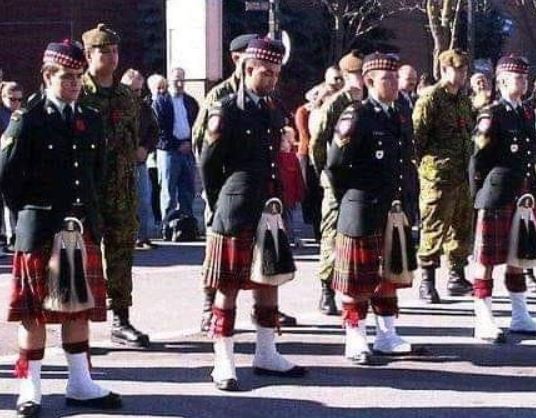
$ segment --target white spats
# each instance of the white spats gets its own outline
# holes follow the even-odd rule
[[[512,316],[510,325],[510,329],[512,332],[531,333],[536,333],[536,323],[530,316],[526,302],[525,292],[509,292],[511,302],[512,310]]]
[[[280,372],[285,372],[292,369],[296,366],[287,360],[280,354],[277,351],[275,341],[275,332],[274,328],[268,328],[257,326],[257,330],[255,354],[253,362],[253,367]]]
[[[19,405],[30,401],[40,405],[42,396],[41,389],[41,374],[42,360],[29,360],[28,363],[27,377],[21,378],[20,381],[20,390],[17,405]]]
[[[100,398],[107,396],[110,392],[110,391],[99,386],[93,381],[90,374],[88,360],[86,352],[74,354],[72,354],[65,352],[68,365],[69,373],[68,381],[66,391],[66,397],[77,400],[86,400]]]
[[[403,354],[411,352],[411,344],[400,337],[397,333],[394,324],[395,316],[382,316],[376,315],[376,337],[373,346],[373,350],[384,354]]]
[[[350,359],[355,358],[362,355],[363,353],[370,354],[370,350],[367,343],[366,330],[366,321],[360,321],[358,327],[353,327],[346,325],[345,332],[345,357]]]
[[[217,382],[223,381],[231,379],[236,379],[236,372],[234,360],[234,343],[232,337],[219,337],[214,340],[214,368],[211,375],[214,381]]]
[[[494,341],[498,339],[503,333],[501,329],[496,325],[492,310],[492,301],[490,296],[486,298],[475,298],[474,303],[475,318],[474,333],[475,338],[483,340]]]

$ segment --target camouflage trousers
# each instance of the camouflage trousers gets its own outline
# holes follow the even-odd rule
[[[103,236],[102,245],[103,262],[104,274],[107,281],[107,292],[110,304],[110,309],[115,310],[126,309],[132,305],[132,272],[134,251],[137,229],[129,227],[119,227],[117,223],[114,227],[106,228]]]
[[[463,180],[460,184],[439,184],[435,182],[431,182],[421,177],[419,204],[421,219],[421,236],[418,257],[422,267],[440,267],[440,255],[444,253],[447,257],[448,268],[452,270],[462,268],[468,263],[467,258],[470,254],[472,219],[472,209],[468,186]]]
[[[333,276],[335,259],[335,247],[337,228],[337,222],[339,211],[339,205],[331,188],[323,186],[324,192],[321,209],[321,214],[320,231],[321,235],[320,248],[319,278],[323,281],[331,282]]]

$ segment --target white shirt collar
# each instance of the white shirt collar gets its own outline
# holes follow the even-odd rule
[[[46,94],[46,96],[48,100],[54,104],[54,105],[61,114],[63,114],[63,111],[66,105],[70,105],[72,109],[74,115],[75,108],[75,104],[76,103],[72,102],[68,104],[55,96],[55,95],[51,94],[47,89]]]
[[[505,102],[510,105],[510,106],[513,110],[517,110],[518,108],[522,107],[522,102],[519,100],[515,102],[513,102],[506,98],[504,98]]]
[[[372,90],[368,92],[369,93],[371,97],[382,109],[386,114],[388,114],[388,110],[389,108],[394,109],[394,103],[385,103],[379,100],[376,96]]]

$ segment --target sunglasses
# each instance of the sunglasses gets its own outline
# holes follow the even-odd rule
[[[8,100],[12,102],[22,102],[23,99],[22,98],[14,97],[7,97]]]

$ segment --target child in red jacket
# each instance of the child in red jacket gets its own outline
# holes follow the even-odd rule
[[[302,200],[304,196],[304,190],[305,188],[298,158],[295,151],[296,141],[296,134],[294,129],[289,126],[284,127],[281,140],[280,151],[278,155],[278,163],[280,178],[282,182],[282,186],[284,210],[283,217],[287,231],[289,242],[293,242],[296,246],[300,246],[300,241],[295,235],[293,217],[298,205]]]

